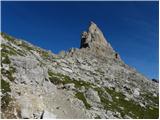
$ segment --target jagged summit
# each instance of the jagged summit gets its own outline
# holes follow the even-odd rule
[[[102,32],[99,28],[95,23],[91,21],[90,24],[90,25],[87,32],[85,30],[82,34],[81,38],[81,42],[80,49],[84,48],[88,48],[94,52],[91,52],[101,56],[106,56],[104,57],[109,56],[115,58],[119,58],[120,60],[120,57],[118,53],[114,51],[114,50],[111,46],[109,42],[107,41]]]
[[[109,47],[108,44],[108,43],[105,38],[102,32],[95,23],[91,21],[90,24],[89,29],[88,27],[88,32],[84,31],[82,34],[81,40],[81,44],[80,48],[84,48],[89,47],[89,48],[96,47]]]

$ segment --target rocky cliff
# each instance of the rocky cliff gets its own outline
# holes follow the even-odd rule
[[[68,51],[63,51],[56,55],[51,52],[35,46],[23,40],[14,38],[4,33],[1,33],[1,86],[1,108],[2,113],[1,114],[2,118],[39,118],[43,119],[48,118],[125,118],[158,118],[159,114],[159,102],[158,83],[147,79],[146,77],[139,73],[134,69],[125,64],[120,58],[119,54],[112,49],[111,45],[106,40],[102,32],[95,23],[91,22],[88,31],[82,33],[80,49],[76,48],[73,48]]]

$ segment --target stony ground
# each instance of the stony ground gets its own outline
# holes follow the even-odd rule
[[[60,54],[56,55],[49,51],[44,50],[22,40],[16,39],[4,33],[1,33],[1,76],[1,98],[2,102],[1,106],[2,110],[2,118],[80,118],[146,118],[158,118],[159,114],[158,102],[159,100],[158,85],[159,84],[148,79],[134,69],[125,64],[120,57],[112,48],[108,42],[104,42],[104,37],[102,33],[96,25],[92,23],[88,31],[82,34],[81,49],[71,49],[67,52],[63,51]],[[100,43],[96,41],[100,39]]]

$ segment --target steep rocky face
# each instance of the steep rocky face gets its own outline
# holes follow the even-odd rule
[[[95,54],[97,54],[101,56],[108,56],[112,57],[119,58],[119,57],[118,53],[115,52],[111,46],[106,40],[102,32],[95,23],[91,22],[89,28],[88,27],[88,32],[85,31],[82,33],[81,42],[80,48],[82,49],[83,48],[89,48],[89,50],[93,52]]]
[[[121,59],[117,57],[116,53],[106,40],[97,25],[92,22],[88,31],[82,35],[81,48],[77,49],[73,48],[66,52],[63,51],[56,55],[33,45],[25,41],[14,38],[1,32],[1,74],[1,82],[2,118],[158,118],[158,102],[159,98],[158,87],[158,83],[147,79],[147,78],[139,73],[134,69],[125,64]]]
[[[108,45],[107,47],[107,42],[104,37],[102,32],[101,31],[97,26],[95,23],[91,22],[91,24],[90,24],[88,32],[83,32],[82,35],[81,44],[80,48],[87,48],[85,47],[93,48],[97,48],[95,47],[99,48],[106,47],[107,49]]]

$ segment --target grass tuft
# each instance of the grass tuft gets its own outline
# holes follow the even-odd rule
[[[84,104],[86,108],[86,109],[90,109],[91,107],[91,106],[87,101],[83,93],[81,92],[77,92],[75,95],[75,97],[82,101]]]

